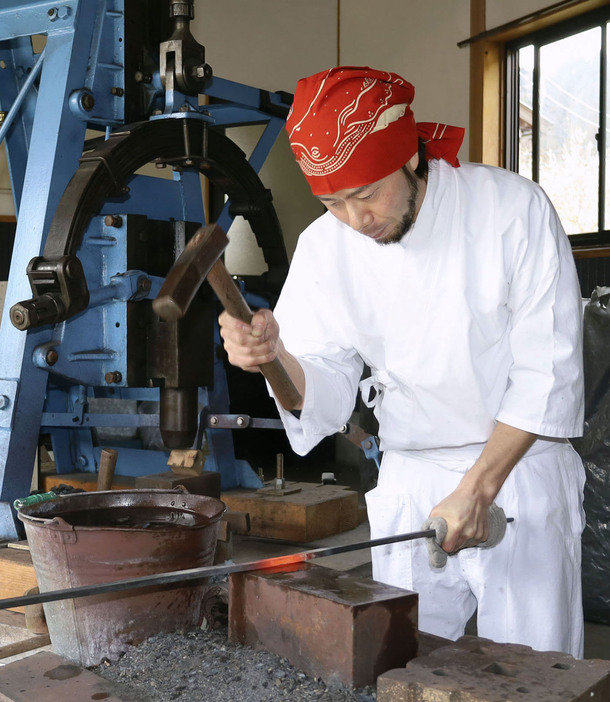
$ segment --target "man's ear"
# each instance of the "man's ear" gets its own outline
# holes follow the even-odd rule
[[[412,172],[415,172],[419,164],[419,156],[418,152],[415,152],[415,153],[409,160],[406,165]]]

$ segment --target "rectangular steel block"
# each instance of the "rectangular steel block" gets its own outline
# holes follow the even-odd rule
[[[266,649],[289,660],[292,665],[306,673],[320,678],[329,683],[338,682],[355,687],[373,684],[380,674],[394,667],[401,666],[416,655],[418,638],[416,593],[320,566],[304,563],[281,570],[275,569],[231,574],[229,584],[229,640],[253,647]]]
[[[387,671],[380,676],[377,682],[377,702],[515,702],[577,702],[610,700],[610,661],[596,660],[578,660],[567,654],[555,652],[540,652],[526,646],[514,644],[501,644],[473,636],[465,636],[457,641],[408,662],[406,668]]]

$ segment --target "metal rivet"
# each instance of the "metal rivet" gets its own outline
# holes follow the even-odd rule
[[[93,96],[89,93],[83,92],[80,97],[80,103],[82,107],[85,111],[90,112],[94,108],[95,104],[95,100]]]
[[[107,215],[104,219],[104,224],[109,227],[120,228],[123,223],[123,218],[117,215]]]

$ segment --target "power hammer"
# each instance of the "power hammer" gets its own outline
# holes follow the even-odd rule
[[[182,318],[202,283],[206,279],[228,313],[246,323],[250,324],[253,314],[237,285],[229,273],[220,257],[229,243],[228,238],[223,230],[216,224],[210,224],[198,229],[185,247],[166,277],[158,296],[153,302],[153,310],[162,320],[171,321]],[[287,407],[294,407],[300,405],[301,397],[281,362],[277,358],[270,362],[261,365],[261,370],[281,404]]]

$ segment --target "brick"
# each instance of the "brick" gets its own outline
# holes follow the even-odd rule
[[[391,670],[382,674],[377,681],[377,702],[514,702],[583,702],[587,700],[610,700],[610,661],[594,660],[578,660],[567,654],[555,652],[540,652],[523,645],[498,643],[472,636],[464,636],[455,643],[433,650],[429,655],[411,660],[404,669]]]
[[[193,450],[175,449],[171,451],[167,464],[174,473],[185,475],[200,475],[206,460],[206,454],[201,450]]]
[[[266,649],[289,660],[296,668],[331,683],[340,683],[355,687],[373,684],[381,673],[397,666],[402,666],[417,653],[417,593],[378,583],[366,577],[359,577],[325,567],[303,563],[281,571],[273,570],[230,574],[229,584],[229,640],[253,647]]]

